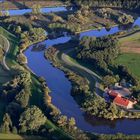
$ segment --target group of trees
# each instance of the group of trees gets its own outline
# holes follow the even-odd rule
[[[76,33],[74,32],[78,32],[88,29],[90,28],[88,28],[91,24],[88,23],[91,22],[92,17],[91,19],[92,15],[93,17],[93,13],[92,9],[89,8],[89,6],[82,6],[81,8],[74,12],[72,13],[74,14],[69,14],[67,17],[62,19],[62,17],[60,16],[56,16],[54,17],[58,20],[55,20],[55,23],[53,18],[52,22],[54,22],[49,24],[49,28],[53,30],[51,31],[57,30],[55,31],[63,30],[69,32]]]
[[[77,47],[77,58],[83,61],[87,62],[95,67],[101,71],[105,73],[110,73],[110,71],[108,67],[108,65],[112,63],[114,59],[118,56],[119,53],[118,40],[115,36],[108,35],[110,36],[100,37],[99,38],[93,37],[84,37],[80,42],[79,47]]]
[[[6,12],[0,11],[0,17],[8,17],[9,15],[9,11],[8,10],[4,11]]]
[[[117,118],[121,118],[125,116],[125,112],[123,110],[119,110],[117,106],[116,105],[112,103],[110,104],[106,103],[106,101],[102,98],[98,96],[98,97],[94,95],[93,96],[89,96],[86,100],[83,105],[83,107],[88,114],[98,117],[108,119],[113,120]]]
[[[30,73],[26,71],[21,67],[14,67],[13,72],[16,73],[17,73],[13,80],[6,83],[2,86],[0,98],[5,101],[7,105],[5,111],[6,114],[4,115],[3,122],[1,126],[1,131],[7,133],[12,131],[12,129],[16,130],[17,127],[19,127],[18,124],[17,125],[21,113],[28,105],[31,93],[31,89],[30,86],[31,80]],[[9,123],[6,122],[8,121]]]
[[[40,14],[41,12],[41,6],[38,4],[34,4],[32,7],[32,14]]]
[[[115,11],[110,8],[100,8],[96,10],[96,13],[97,15],[107,19],[108,18],[110,18],[121,24],[128,25],[126,24],[130,24],[134,22],[134,20],[133,16],[127,14],[123,12],[121,12]]]
[[[72,83],[72,91],[71,92],[73,96],[75,96],[79,95],[84,98],[84,96],[88,96],[89,94],[89,84],[88,80],[82,77],[71,71],[68,71],[66,74],[66,75],[68,78]]]
[[[87,113],[88,114],[101,118],[106,118],[104,119],[112,120],[120,118],[125,118],[127,116],[130,118],[140,118],[140,112],[130,112],[125,110],[121,108],[120,108],[113,103],[109,103],[107,102],[101,97],[97,95],[93,94],[90,95],[86,98],[84,104],[83,102],[82,106]]]

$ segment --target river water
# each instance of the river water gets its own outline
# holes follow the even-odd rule
[[[63,114],[68,116],[69,117],[74,117],[76,120],[77,126],[81,129],[85,131],[93,132],[97,133],[114,134],[120,132],[126,134],[140,134],[140,121],[138,118],[137,120],[131,119],[121,119],[114,121],[110,121],[101,119],[97,119],[86,116],[74,100],[70,93],[71,91],[71,84],[62,71],[58,69],[53,67],[50,62],[44,58],[44,51],[40,51],[40,52],[33,51],[33,45],[26,50],[25,54],[28,60],[28,65],[36,75],[41,76],[42,76],[46,79],[48,86],[52,92],[51,94],[52,98],[52,102],[55,106],[59,108],[62,113]],[[84,36],[97,36],[95,37],[103,36],[116,33],[120,31],[121,31],[118,26],[114,27],[113,27],[108,31],[104,28],[100,30],[93,30],[81,33],[80,38]],[[65,36],[61,37],[58,37],[60,38],[50,40],[50,39],[44,41],[41,43],[46,45],[46,48],[60,43],[64,43],[68,42],[71,38],[70,36]],[[54,8],[45,8],[45,13],[52,12],[60,11],[64,11],[68,10],[64,7],[58,7]],[[16,10],[11,10],[10,13],[12,15],[21,15],[27,12],[31,12],[30,9],[25,9],[28,11]],[[139,25],[140,27],[140,18],[139,18],[134,22],[133,26],[135,25]]]
[[[41,8],[41,12],[44,13],[58,12],[63,11],[67,11],[67,8],[64,6],[61,6],[57,7],[49,7]],[[32,9],[19,9],[21,10],[15,9],[17,10],[8,10],[10,16],[17,16],[22,15],[27,13],[31,13],[32,11]],[[3,10],[3,14],[4,13],[7,11]]]

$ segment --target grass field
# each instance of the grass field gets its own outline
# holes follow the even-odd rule
[[[116,60],[117,65],[118,64],[122,64],[128,67],[132,73],[140,79],[140,54],[130,53],[125,53],[121,54]]]

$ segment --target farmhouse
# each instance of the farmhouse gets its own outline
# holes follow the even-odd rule
[[[119,106],[124,108],[129,109],[133,108],[133,105],[137,103],[135,101],[133,102],[125,98],[117,96],[113,101],[113,103]]]
[[[111,99],[113,99],[113,103],[119,106],[124,108],[129,109],[133,108],[133,105],[137,103],[135,100],[133,100],[125,98],[126,97],[121,94],[123,93],[120,93],[114,90],[108,90],[108,92],[107,92]]]

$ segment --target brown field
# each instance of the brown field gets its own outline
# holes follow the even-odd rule
[[[128,52],[135,53],[140,53],[140,44],[133,42],[128,42],[121,45],[121,51],[125,53],[130,53]],[[126,48],[126,46],[127,46],[127,47]]]
[[[140,32],[133,34],[129,36],[125,37],[121,39],[120,40],[121,51],[125,53],[136,53],[140,54]]]

